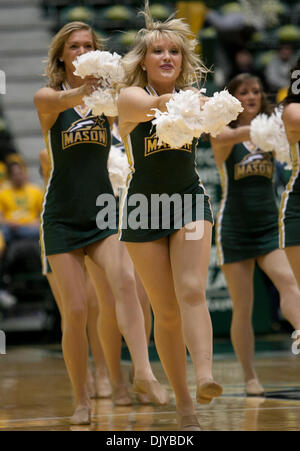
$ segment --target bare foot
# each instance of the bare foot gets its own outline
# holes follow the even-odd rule
[[[223,390],[221,386],[211,378],[202,378],[197,381],[197,391],[196,398],[198,403],[203,404],[209,404],[212,400],[213,398],[221,396]]]
[[[100,373],[100,372],[96,370],[95,375],[95,376],[96,398],[110,398],[112,395],[112,389],[110,381],[107,374]]]
[[[91,411],[90,407],[86,406],[78,405],[74,413],[69,422],[73,425],[86,425],[91,423]]]
[[[264,389],[263,387],[258,380],[254,378],[246,382],[246,392],[247,396],[252,396],[256,397],[256,396],[260,397],[264,396]]]
[[[133,386],[133,391],[138,394],[146,394],[151,402],[156,405],[164,405],[169,403],[169,397],[168,393],[164,387],[156,380],[141,380],[135,379]]]
[[[143,393],[136,393],[136,395],[138,402],[142,405],[148,405],[152,403],[147,394]],[[131,385],[133,385],[134,377],[134,371],[133,367],[131,367],[128,374],[129,381]]]
[[[88,369],[87,374],[87,389],[89,396],[89,397],[93,399],[97,397],[95,382],[92,372]]]
[[[178,410],[176,414],[177,418],[178,428],[181,431],[201,431],[201,429],[196,413],[190,414],[181,414]]]
[[[152,403],[148,395],[143,393],[136,393],[136,397],[138,402],[140,403],[138,404],[144,405],[148,405],[152,404]]]
[[[127,386],[122,385],[122,386],[114,388],[113,389],[112,398],[115,406],[128,406],[132,405],[132,400],[126,387]]]

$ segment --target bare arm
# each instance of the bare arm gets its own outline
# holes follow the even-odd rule
[[[74,107],[83,103],[83,97],[91,94],[93,90],[97,83],[97,80],[93,78],[86,78],[84,84],[80,87],[68,90],[56,90],[52,88],[46,87],[42,88],[36,93],[34,97],[34,101],[36,108],[40,114],[49,114],[54,113],[58,114],[61,112]]]
[[[64,91],[65,90],[57,90],[47,87],[42,88],[36,92],[34,99],[34,103],[38,113],[43,133],[45,135],[55,122],[59,114],[67,109],[72,108],[83,103],[83,97],[91,94],[98,81],[93,78],[86,78],[84,84],[80,87]]]
[[[158,97],[147,94],[142,88],[136,87],[130,87],[122,90],[119,96],[118,102],[119,118],[119,127],[121,136],[127,135],[138,123],[151,121],[154,118],[152,109],[156,108],[162,111],[166,111],[166,104],[171,98],[173,94],[166,94]]]
[[[300,104],[296,103],[291,103],[285,107],[282,118],[284,123],[288,139],[291,145],[292,145],[300,141]]]
[[[250,140],[250,126],[242,126],[235,129],[226,126],[220,134],[216,138],[211,137],[210,139],[216,163],[218,167],[222,166],[229,156],[231,152],[234,145],[241,142]]]

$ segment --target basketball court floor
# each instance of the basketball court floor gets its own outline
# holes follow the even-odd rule
[[[102,399],[92,400],[92,422],[90,426],[70,426],[69,418],[73,412],[72,395],[68,378],[59,345],[28,345],[9,348],[6,355],[0,355],[0,431],[177,431],[174,397],[170,389],[171,403],[166,407],[142,406],[135,402],[131,407],[115,407],[110,399]],[[197,412],[203,431],[300,431],[300,355],[294,355],[289,348],[288,336],[281,339],[277,337],[277,343],[261,348],[256,354],[256,366],[258,374],[266,390],[266,397],[246,398],[241,369],[232,352],[217,352],[214,357],[214,378],[224,386],[224,392],[221,398],[215,400],[209,405],[203,406],[197,405]],[[169,387],[159,361],[155,360],[153,364],[154,371],[159,380]],[[192,364],[188,362],[188,379],[191,392],[195,395],[196,388]],[[131,363],[124,359],[122,363],[126,377],[131,367]],[[282,350],[282,343],[287,345]]]

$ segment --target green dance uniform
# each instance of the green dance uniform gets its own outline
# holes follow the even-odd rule
[[[243,142],[235,145],[230,155],[220,171],[222,190],[222,199],[217,221],[216,239],[219,265],[241,261],[269,253],[279,247],[278,239],[278,210],[276,204],[273,181],[275,166],[272,153],[263,153],[258,150],[250,151]]]
[[[279,219],[280,239],[280,247],[282,248],[300,245],[300,147],[298,143],[291,147],[293,166],[292,174],[285,191],[282,196]]]
[[[42,256],[63,253],[78,249],[111,235],[117,233],[117,215],[109,214],[110,219],[115,218],[109,226],[103,227],[96,222],[97,216],[101,209],[96,204],[97,197],[104,193],[113,196],[113,192],[107,169],[107,163],[111,142],[110,126],[106,117],[93,116],[89,113],[84,117],[76,107],[60,113],[55,123],[49,131],[46,142],[52,168],[45,194],[41,226],[41,238]]]
[[[195,162],[196,141],[179,149],[174,149],[165,144],[159,146],[155,128],[151,121],[141,123],[125,138],[124,143],[130,167],[130,173],[127,179],[127,185],[120,202],[120,214],[119,237],[120,241],[137,242],[146,242],[156,240],[169,235],[184,226],[197,220],[207,220],[213,223],[213,218],[208,196],[198,177]],[[149,88],[145,88],[149,95],[153,94]]]

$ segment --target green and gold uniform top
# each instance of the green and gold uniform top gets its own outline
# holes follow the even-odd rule
[[[234,146],[230,155],[220,171],[222,190],[222,199],[218,216],[216,238],[218,250],[218,260],[220,265],[259,256],[278,248],[278,212],[273,181],[275,173],[275,165],[273,156],[271,152],[262,152],[258,149],[250,149],[251,143],[239,143]]]
[[[297,143],[291,147],[292,164],[293,164],[291,177],[282,196],[279,219],[280,239],[280,247],[283,248],[291,246],[296,246],[300,245],[300,144]]]
[[[89,111],[84,117],[77,108],[71,108],[61,113],[45,138],[52,169],[46,189],[42,217],[42,227],[41,239],[42,249],[48,255],[66,252],[77,249],[117,232],[116,226],[102,230],[97,226],[96,219],[100,209],[96,204],[98,196],[104,193],[114,196],[108,173],[107,166],[108,155],[111,144],[111,136],[109,122],[105,116],[93,116]]]
[[[130,230],[130,226],[124,229],[124,217],[132,210],[128,206],[131,196],[137,194],[145,196],[149,201],[149,207],[146,220],[152,215],[162,215],[162,212],[154,211],[150,207],[150,196],[165,194],[169,196],[179,194],[183,199],[184,194],[192,194],[193,198],[193,209],[196,205],[196,194],[203,195],[205,217],[197,218],[193,214],[193,220],[206,219],[213,222],[209,199],[196,171],[196,160],[195,156],[197,140],[180,148],[172,148],[166,143],[159,145],[159,140],[156,134],[156,128],[151,121],[139,123],[133,131],[123,140],[129,164],[130,170],[127,180],[127,186],[121,198],[121,203],[120,239],[126,241],[152,241],[173,232],[172,219],[170,230],[150,230]],[[157,95],[147,86],[145,89],[149,95]]]

